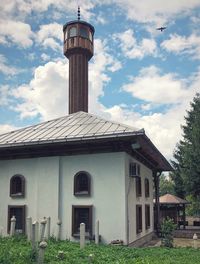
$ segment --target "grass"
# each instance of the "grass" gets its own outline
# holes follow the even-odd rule
[[[166,248],[131,248],[120,246],[109,246],[103,245],[97,246],[94,244],[88,244],[82,251],[79,247],[79,244],[67,241],[61,241],[57,242],[52,239],[47,242],[48,246],[45,253],[45,263],[56,264],[64,264],[62,263],[71,264],[86,264],[91,263],[98,264],[123,264],[127,263],[134,264],[186,264],[196,264],[200,263],[200,250],[191,248],[174,248],[170,249]],[[0,238],[0,264],[27,264],[34,263],[34,255],[31,249],[31,245],[24,238],[16,237],[14,238]],[[59,251],[63,251],[63,254],[59,257]]]

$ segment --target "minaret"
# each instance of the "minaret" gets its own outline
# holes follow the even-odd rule
[[[80,21],[80,8],[78,8],[78,19],[74,21],[70,21],[63,26],[64,38],[64,54],[69,60],[69,114],[80,111],[88,112],[88,61],[92,58],[93,54],[93,45],[94,27],[90,24],[84,21]]]

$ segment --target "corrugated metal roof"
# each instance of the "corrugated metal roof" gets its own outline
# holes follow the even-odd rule
[[[140,130],[118,123],[112,122],[88,113],[82,112],[78,112],[67,116],[41,123],[40,124],[24,128],[4,134],[0,135],[0,147],[7,147],[11,146],[39,144],[54,142],[71,141],[78,140],[91,139],[116,137],[123,136],[140,134],[144,134],[144,129]]]

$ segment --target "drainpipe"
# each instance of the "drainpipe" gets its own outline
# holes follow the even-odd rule
[[[131,179],[128,175],[128,190],[126,196],[126,209],[127,215],[126,213],[127,217],[127,219],[126,217],[127,221],[127,245],[129,245],[129,195],[131,183]]]
[[[62,186],[63,182],[62,173],[62,167],[61,169],[62,163],[62,159],[59,155],[58,162],[58,220],[60,220],[62,224],[62,210],[63,206],[62,199]],[[62,230],[62,226],[61,224],[61,228]],[[62,232],[61,233],[62,235]]]
[[[161,172],[155,171],[153,173],[154,180],[155,192],[155,228],[157,235],[159,235],[160,223],[160,211],[159,194],[159,178],[161,174]]]

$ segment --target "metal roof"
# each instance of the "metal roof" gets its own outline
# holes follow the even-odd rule
[[[188,201],[183,199],[171,194],[166,194],[162,196],[159,199],[159,203],[162,204],[186,204],[190,203]]]
[[[0,148],[16,146],[20,146],[37,144],[52,143],[70,141],[78,141],[86,139],[92,140],[102,138],[111,138],[135,135],[139,135],[144,134],[144,129],[139,130],[119,123],[108,121],[104,119],[88,113],[84,112],[78,112],[66,116],[45,122],[32,126],[24,128],[10,132],[0,135]]]

